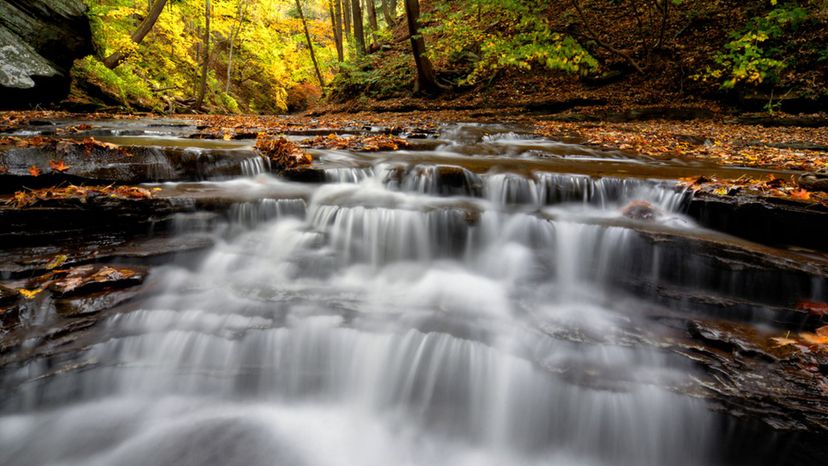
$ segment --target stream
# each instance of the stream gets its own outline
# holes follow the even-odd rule
[[[239,154],[239,174],[196,181],[160,181],[144,185],[159,197],[194,206],[206,199],[226,199],[227,209],[178,213],[169,221],[169,236],[206,238],[210,247],[148,263],[149,275],[136,295],[96,315],[96,323],[68,345],[49,349],[48,355],[25,356],[43,342],[29,335],[0,370],[0,465],[514,465],[631,466],[743,464],[733,459],[745,454],[745,464],[773,464],[779,458],[761,457],[762,445],[749,455],[751,429],[743,429],[704,393],[705,371],[673,349],[686,338],[685,321],[695,310],[692,300],[657,297],[654,289],[690,290],[733,299],[751,310],[738,318],[759,330],[773,327],[773,308],[800,299],[827,300],[826,276],[764,274],[722,264],[704,250],[679,241],[724,241],[734,250],[756,245],[703,228],[686,214],[691,195],[674,181],[690,173],[740,171],[649,160],[627,154],[603,152],[574,143],[539,139],[515,126],[454,124],[402,151],[372,154],[314,149],[315,183],[270,173],[267,162],[252,155],[252,141],[198,141],[178,129],[135,130],[136,123],[123,123],[136,131],[126,135],[110,128],[95,137],[104,142]],[[29,327],[50,327],[49,302],[27,309]],[[787,250],[767,253],[787,259]]]

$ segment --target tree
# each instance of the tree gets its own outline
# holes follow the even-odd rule
[[[438,94],[448,89],[446,87],[437,82],[436,75],[434,71],[433,66],[426,54],[426,45],[423,37],[419,32],[419,24],[420,8],[418,0],[405,0],[405,6],[407,22],[412,50],[413,55],[417,71],[414,92],[417,93]]]
[[[339,62],[344,62],[343,32],[342,31],[342,21],[341,0],[329,0],[328,3],[332,24],[333,33],[337,56]]]
[[[613,4],[629,18],[633,19],[636,28],[632,28],[627,37],[637,43],[639,57],[643,55],[643,59],[639,60],[635,54],[602,38],[601,31],[597,30],[595,23],[600,23],[595,18],[601,18],[603,13],[600,9],[590,8],[585,9],[579,0],[570,0],[583,27],[583,34],[597,46],[622,59],[638,73],[643,74],[652,63],[652,53],[664,46],[666,32],[670,25],[671,4],[680,4],[682,0],[648,0],[640,2],[635,0],[626,1],[622,0],[616,0]]]
[[[368,19],[368,21],[371,31],[372,42],[376,44],[376,32],[379,28],[377,19],[377,15],[374,0],[365,0],[366,7]]]
[[[382,11],[385,21],[389,28],[395,26],[396,22],[397,0],[382,0]]]
[[[313,45],[304,14],[302,8],[300,0],[295,0],[296,5],[298,14],[302,23],[312,62],[314,66],[315,72],[321,87],[325,86],[324,80],[321,73],[316,57]]]
[[[350,43],[352,39],[351,26],[351,7],[350,0],[342,0],[342,5],[344,25],[345,36],[348,42]]]
[[[239,0],[237,15],[237,23],[230,36],[228,59],[226,78],[226,82],[225,93],[229,93],[230,89],[234,49],[235,41],[237,40],[242,28],[247,5],[248,5],[248,0]]]
[[[157,0],[152,4],[147,16],[142,22],[137,29],[131,36],[131,40],[136,44],[140,44],[148,33],[151,31],[166,4],[167,0]],[[114,69],[126,59],[127,55],[122,51],[116,51],[104,60],[104,65],[110,69]]]
[[[207,79],[210,57],[210,30],[211,8],[210,0],[205,0],[205,22],[204,47],[205,51],[203,61],[201,77],[199,91],[195,106],[195,110],[201,110],[206,93],[207,83]]]
[[[351,0],[352,12],[353,36],[355,40],[357,52],[359,56],[365,55],[366,51],[363,23],[363,16],[360,4],[360,0]]]

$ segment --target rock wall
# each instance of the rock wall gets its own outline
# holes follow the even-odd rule
[[[93,53],[91,31],[84,3],[80,0],[0,0],[0,108],[28,107],[60,100],[68,94],[70,83],[69,71],[75,59]]]

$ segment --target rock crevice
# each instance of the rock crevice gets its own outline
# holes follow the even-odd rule
[[[70,83],[70,70],[74,60],[92,53],[93,49],[90,25],[86,13],[86,8],[81,0],[0,0],[0,108],[26,107],[60,100],[68,94]]]

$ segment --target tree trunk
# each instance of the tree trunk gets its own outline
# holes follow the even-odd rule
[[[319,82],[320,86],[324,88],[325,84],[317,61],[313,45],[305,17],[303,13],[300,0],[295,0],[296,5],[299,16],[301,21],[303,25],[304,32],[309,49],[310,54],[315,71],[317,77]]]
[[[432,65],[426,54],[426,47],[423,37],[419,33],[419,17],[420,9],[418,0],[405,0],[405,6],[407,22],[412,50],[417,70],[417,74],[414,90],[415,94],[421,93],[436,94],[443,92],[446,88],[437,82],[435,73]]]
[[[376,8],[374,0],[365,0],[366,3],[368,19],[372,34],[379,29],[377,18]],[[374,37],[374,41],[376,40]]]
[[[203,104],[206,95],[207,83],[207,78],[209,66],[210,54],[210,31],[211,9],[210,0],[205,0],[205,24],[204,47],[205,53],[204,53],[202,70],[199,91],[195,106],[196,111],[201,111]]]
[[[396,21],[396,1],[393,9],[392,9],[390,0],[382,0],[381,3],[383,16],[388,27],[391,28],[395,25]]]
[[[228,61],[226,77],[225,93],[229,93],[231,82],[231,75],[233,59],[235,41],[238,37],[241,31],[246,10],[247,0],[239,0],[238,9],[238,20],[237,25],[231,33],[229,46]]]
[[[341,0],[329,0],[329,7],[332,23],[333,32],[335,45],[337,52],[338,61],[343,63],[344,59],[343,34],[342,33],[342,23]]]
[[[362,10],[360,4],[360,0],[351,0],[352,12],[353,34],[356,44],[357,54],[361,56],[365,55],[366,51]]]
[[[351,9],[350,0],[342,0],[342,5],[343,15],[345,36],[350,45],[352,39],[351,28]]]
[[[147,17],[142,22],[136,31],[132,34],[131,39],[135,44],[140,44],[153,27],[164,8],[167,0],[156,0],[151,7]],[[126,54],[121,51],[116,51],[104,60],[104,65],[110,69],[114,69],[126,59]]]

